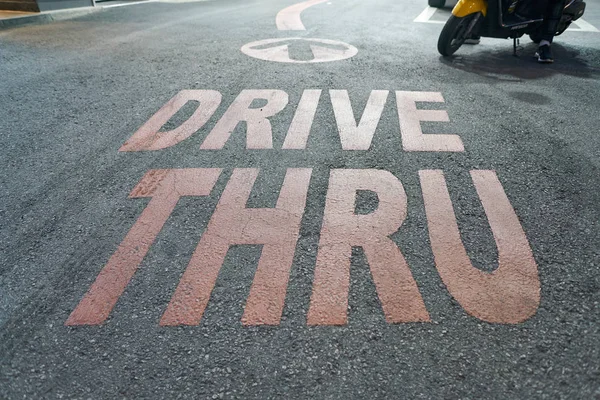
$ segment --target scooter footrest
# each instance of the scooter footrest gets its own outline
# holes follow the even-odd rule
[[[525,27],[530,24],[535,23],[541,22],[543,21],[543,17],[542,17],[535,19],[522,19],[518,17],[510,17],[502,21],[502,28],[506,28]]]
[[[580,18],[584,13],[586,7],[586,3],[584,2],[576,2],[565,8],[564,13],[566,15],[570,15],[571,17],[571,21],[574,21]]]

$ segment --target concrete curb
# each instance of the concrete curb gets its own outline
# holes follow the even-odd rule
[[[53,11],[43,12],[36,14],[22,16],[4,19],[0,19],[0,30],[34,24],[44,24],[56,21],[65,20],[97,12],[102,11],[104,7],[100,7],[85,7],[73,9]]]

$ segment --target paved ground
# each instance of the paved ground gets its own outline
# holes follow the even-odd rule
[[[461,49],[456,57],[445,61],[435,51],[441,24],[412,22],[425,9],[425,3],[337,1],[318,3],[302,12],[303,31],[278,30],[275,16],[294,1],[219,0],[203,2],[154,3],[109,9],[77,19],[0,31],[0,221],[0,398],[547,398],[600,399],[600,192],[600,136],[598,132],[600,89],[600,32],[570,31],[556,40],[556,64],[542,67],[531,58],[535,46],[524,39],[520,58],[511,57],[511,42],[485,38],[479,46]],[[204,126],[189,128],[190,137],[160,151],[118,151],[162,107],[182,90],[214,90],[223,100]],[[280,63],[251,58],[239,48],[257,40],[291,37],[331,39],[353,45],[359,53],[345,60],[320,63]],[[228,128],[212,130],[242,90],[281,90],[289,96],[288,105],[271,118],[272,146],[265,123],[239,124],[221,149],[207,149],[207,136],[225,141]],[[418,108],[446,110],[450,122],[421,122],[425,133],[457,134],[465,151],[404,151],[415,131],[410,112],[398,115],[398,109],[414,104],[394,91],[440,92],[445,103],[418,102]],[[238,168],[260,169],[246,207],[275,207],[288,168],[305,169],[284,184],[301,204],[271,217],[241,218],[232,204],[246,202],[242,188],[251,184],[254,172]],[[284,143],[304,90],[322,89],[306,148],[290,149]],[[155,198],[127,198],[148,170],[195,168],[206,184],[172,190],[170,185],[137,188],[134,193]],[[358,121],[373,90],[389,91],[378,125],[375,99],[364,120],[362,136],[377,125],[371,144],[361,142],[346,121],[353,115]],[[232,246],[223,263],[199,324],[197,293],[211,293],[205,273],[218,271],[221,241],[234,236],[253,245]],[[466,251],[476,269],[454,261],[463,247],[452,242],[452,208],[444,208],[444,185],[426,170],[442,170]],[[352,247],[347,322],[344,318],[345,257],[336,253],[340,242]],[[391,238],[404,255],[408,269],[378,227],[389,223],[395,233],[404,211],[399,179],[407,196],[406,220]],[[194,102],[186,104],[162,129],[175,129],[194,112]],[[590,0],[584,19],[600,29],[600,1]],[[289,46],[290,58],[311,60],[310,47],[297,41]],[[116,289],[137,256],[144,258],[121,296]],[[269,100],[253,100],[250,107],[260,109],[284,100],[283,92],[272,92]],[[344,190],[357,191],[356,210],[344,214]],[[209,196],[169,197],[160,193],[204,190]],[[92,286],[97,303],[74,312]],[[311,112],[301,109],[296,132],[305,132]],[[113,298],[118,300],[104,320],[99,309]],[[345,110],[344,93],[329,90],[347,90],[353,110]],[[352,169],[372,170],[351,182]],[[285,294],[285,266],[294,255]],[[474,187],[478,171],[490,171],[481,183]],[[264,264],[255,277],[263,243]],[[280,320],[277,298],[286,297]],[[324,45],[341,53],[347,47]],[[193,253],[201,238],[204,251]],[[443,21],[444,10],[431,17]],[[347,136],[340,140],[338,122]],[[449,137],[436,137],[434,147]]]

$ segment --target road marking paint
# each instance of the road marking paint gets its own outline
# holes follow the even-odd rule
[[[531,317],[537,310],[540,300],[540,285],[537,268],[530,246],[518,219],[494,171],[471,171],[472,178],[491,227],[498,251],[498,268],[490,274],[473,267],[462,242],[442,170],[425,170],[419,172],[429,229],[429,233],[437,269],[443,281],[452,295],[469,314],[487,322],[513,324],[521,322]]]
[[[222,96],[218,91],[212,90],[182,90],[169,101],[127,140],[119,150],[120,152],[154,150],[159,150],[170,147],[189,137],[206,123],[214,113],[220,104]],[[191,117],[178,127],[172,130],[164,132],[158,132],[162,127],[166,123],[189,101],[197,101],[200,103],[198,107]]]
[[[366,255],[379,298],[387,321],[391,323],[410,322],[426,322],[430,319],[418,289],[402,253],[389,236],[398,230],[406,216],[407,198],[401,182],[388,171],[378,170],[365,170],[335,169],[331,171],[317,259],[313,288],[307,320],[308,325],[342,325],[347,323],[347,315],[350,274],[350,259],[352,246],[362,246]],[[374,191],[379,196],[379,207],[373,212],[366,215],[355,215],[355,201],[357,189]]]
[[[96,7],[105,8],[111,8],[128,6],[159,2],[164,3],[184,3],[199,2],[210,1],[208,0],[142,0],[138,1],[127,1],[123,3],[103,5],[96,2]]]
[[[427,6],[413,21],[413,22],[428,23],[438,23],[445,24],[446,21],[441,21],[431,20],[431,17],[435,14],[438,9],[433,7]]]
[[[149,170],[130,194],[129,198],[151,197],[150,201],[142,213],[78,305],[66,321],[65,325],[98,325],[105,321],[142,261],[163,226],[175,207],[180,197],[185,196],[204,196],[209,195],[221,172],[221,169],[172,169],[168,170]]]
[[[364,250],[386,320],[390,323],[426,322],[430,320],[422,298],[402,253],[389,236],[397,231],[406,217],[407,200],[402,183],[388,171],[371,170],[333,169],[330,175],[307,321],[307,325],[342,325],[347,323],[347,317],[351,248],[360,245]],[[283,311],[289,277],[308,191],[312,169],[288,169],[275,209],[247,209],[246,204],[259,171],[255,169],[235,169],[220,199],[216,209],[161,320],[160,325],[196,325],[201,321],[229,246],[239,244],[261,244],[263,248],[241,321],[245,325],[278,325]],[[498,268],[490,274],[473,267],[462,242],[442,170],[419,170],[431,245],[437,269],[448,290],[468,313],[486,322],[514,324],[522,322],[534,315],[540,303],[540,281],[531,249],[517,217],[494,171],[470,171],[473,181],[489,222],[498,250]],[[150,170],[131,192],[130,198],[151,197],[150,202],[68,319],[65,325],[98,325],[106,320],[181,197],[209,195],[220,174],[220,169]],[[366,215],[355,214],[355,200],[358,189],[376,192],[380,204],[375,211]]]
[[[396,91],[396,95],[403,149],[407,151],[453,152],[464,152],[464,147],[462,141],[458,135],[452,134],[423,134],[420,124],[421,121],[444,122],[448,122],[449,118],[446,110],[418,110],[416,106],[416,102],[445,102],[440,92],[420,92]]]
[[[386,320],[390,323],[431,321],[428,312],[402,252],[389,236],[398,231],[407,214],[407,197],[401,182],[388,171],[377,170],[333,169],[330,175],[307,321],[308,325],[342,325],[347,323],[351,249],[360,245],[364,250]],[[177,288],[160,321],[160,325],[195,325],[200,322],[228,250],[231,245],[258,244],[264,246],[241,320],[244,325],[278,325],[282,315],[289,277],[306,202],[312,170],[308,168],[288,168],[275,209],[245,208],[259,169],[235,169],[202,236]],[[533,316],[540,303],[540,281],[531,248],[518,219],[494,171],[471,171],[473,182],[486,214],[498,249],[498,268],[492,274],[474,268],[463,245],[442,170],[419,171],[431,244],[437,269],[448,290],[468,313],[482,320],[495,323],[519,323]],[[65,325],[99,325],[107,319],[181,197],[209,195],[222,169],[162,169],[149,171],[130,193],[129,198],[151,197],[149,203],[68,319]],[[175,145],[193,134],[209,120],[221,103],[221,93],[209,90],[184,90],[172,98],[123,145],[120,151],[160,150]],[[222,149],[239,122],[247,122],[247,149],[273,149],[272,127],[269,119],[288,105],[288,94],[280,90],[244,90],[234,100],[201,145],[201,149]],[[445,102],[440,92],[395,91],[403,148],[407,151],[465,151],[461,138],[453,134],[423,134],[420,121],[448,122],[446,110],[417,110],[416,102]],[[347,90],[329,90],[343,150],[369,150],[390,91],[373,90],[357,124]],[[283,149],[305,149],[320,100],[321,90],[304,90],[284,142]],[[360,190],[375,191],[379,200],[378,208],[368,215],[355,214],[356,193]],[[183,125],[166,132],[158,132],[188,101],[199,101],[200,105]],[[255,99],[267,100],[265,106],[250,108]]]
[[[282,10],[277,14],[276,19],[276,25],[279,30],[306,30],[301,20],[300,14],[306,9],[310,7],[327,1],[328,0],[309,0],[304,2],[292,5]]]
[[[280,193],[277,205],[274,209],[252,209],[245,206],[259,171],[258,169],[235,169],[220,199],[215,211],[161,320],[160,325],[197,325],[201,320],[229,246],[237,244],[262,244],[263,248],[245,309],[242,321],[244,325],[275,325],[279,324],[284,304],[288,280],[305,205],[312,169],[288,169]]]
[[[376,90],[372,91],[366,105],[359,123],[356,122],[347,90],[329,90],[334,113],[343,150],[368,150],[371,145],[372,139],[382,114],[389,92],[386,90]]]
[[[574,21],[570,27],[568,29],[569,31],[596,32],[600,32],[600,30],[599,30],[591,24],[583,19],[584,18],[579,18],[578,20]],[[579,28],[572,28],[573,24],[577,26]]]
[[[358,50],[353,46],[343,42],[334,40],[310,38],[302,38],[295,37],[291,38],[283,38],[267,39],[253,42],[242,46],[241,51],[245,54],[251,57],[267,61],[287,63],[298,63],[302,64],[328,62],[337,61],[350,58],[357,54]],[[313,56],[311,60],[301,60],[290,57],[289,46],[309,46]]]
[[[286,92],[279,90],[243,90],[237,97],[206,138],[200,148],[214,150],[223,148],[233,131],[239,123],[245,121],[247,126],[246,133],[248,149],[269,149],[273,148],[272,139],[272,131],[270,122],[268,118],[283,110],[288,103],[288,96]],[[255,99],[262,99],[267,100],[267,104],[259,108],[249,108]]]
[[[123,152],[132,151],[159,150],[173,146],[186,139],[203,127],[214,114],[221,102],[222,96],[218,91],[208,90],[183,90],[171,99],[124,143],[119,150]],[[240,122],[246,122],[246,149],[273,149],[272,127],[269,118],[283,110],[288,104],[288,94],[281,90],[243,90],[229,106],[200,146],[201,150],[215,150],[222,149]],[[396,91],[397,108],[404,151],[465,151],[460,136],[453,134],[423,134],[420,124],[421,121],[449,122],[449,118],[446,110],[418,110],[415,102],[445,102],[440,92],[414,92]],[[384,90],[372,90],[358,124],[355,119],[348,91],[344,90],[330,90],[330,97],[341,143],[343,150],[368,150],[385,106],[389,92]],[[322,90],[305,90],[301,98],[281,149],[305,149],[319,103]],[[163,132],[159,130],[189,101],[199,101],[199,105],[191,117],[176,128]],[[267,100],[263,107],[251,107],[255,100]]]
[[[116,4],[102,5],[98,5],[99,7],[104,8],[112,8],[119,7],[136,5],[148,3],[157,2],[162,1],[160,0],[140,0],[142,1],[128,2]]]
[[[282,147],[284,149],[305,149],[307,144],[308,139],[320,98],[321,90],[305,90],[303,93],[288,131]]]

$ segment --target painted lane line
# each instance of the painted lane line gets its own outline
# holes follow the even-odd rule
[[[322,3],[328,0],[310,0],[290,6],[282,10],[277,14],[276,19],[276,25],[279,30],[306,30],[301,20],[300,15],[304,10],[314,5]]]
[[[126,3],[114,4],[102,6],[100,7],[104,8],[112,8],[119,7],[136,5],[148,3],[157,2],[160,0],[140,0],[142,1],[130,2]]]
[[[574,29],[570,27],[567,29],[570,31],[575,31],[596,32],[600,32],[598,29],[588,22],[581,18],[577,20],[572,23],[580,28],[578,29]]]
[[[440,21],[430,20],[432,16],[436,13],[437,9],[433,7],[427,6],[423,11],[417,18],[415,18],[413,22],[428,23],[445,23],[445,21]]]
[[[154,3],[158,2],[165,3],[184,3],[199,2],[210,1],[208,0],[142,0],[138,1],[129,2],[131,1],[122,3],[105,5],[97,5],[98,8],[113,8],[120,7],[137,5],[149,3]]]

